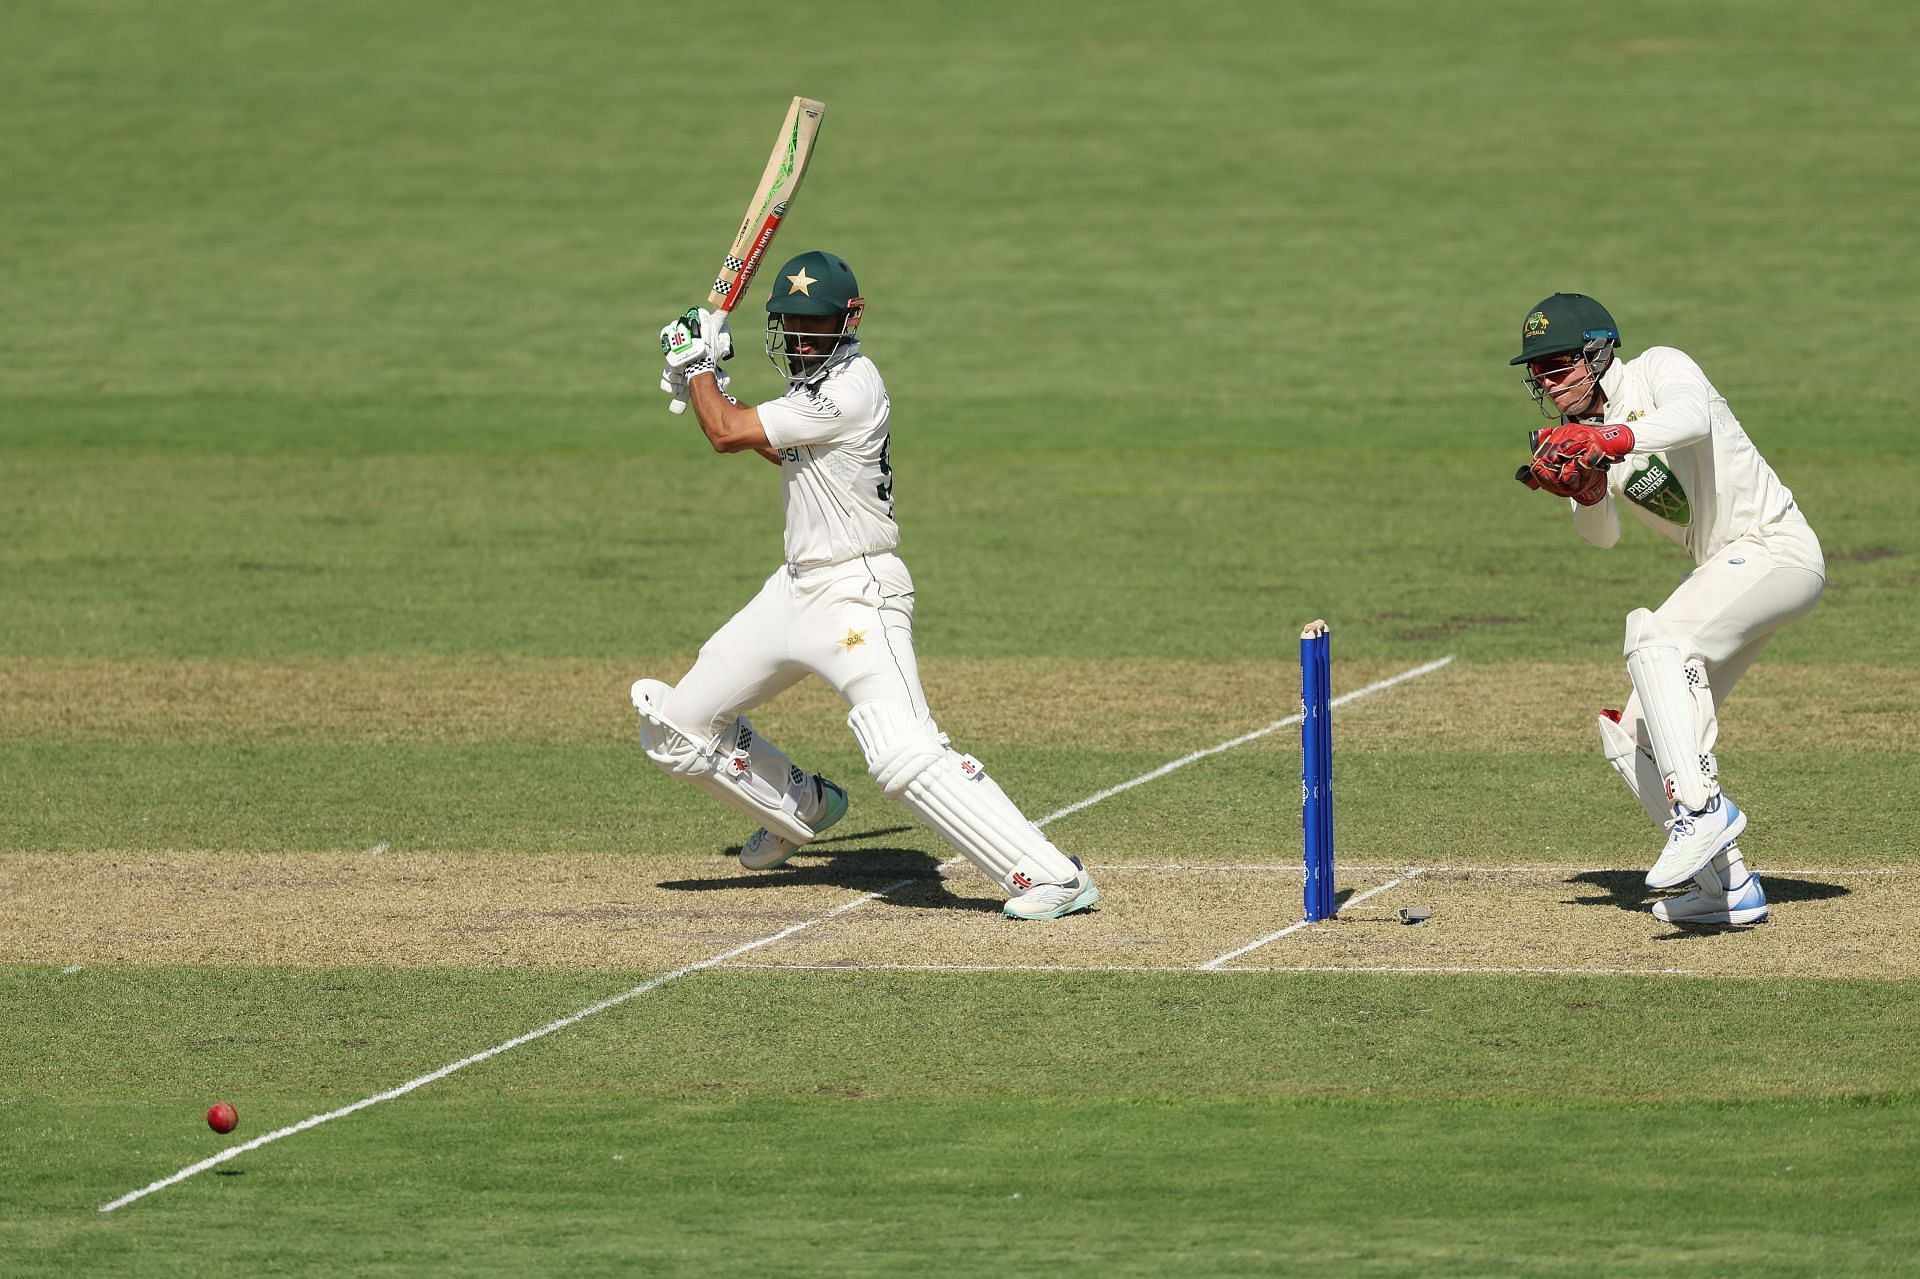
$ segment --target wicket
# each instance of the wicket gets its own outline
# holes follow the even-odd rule
[[[1324,620],[1314,620],[1302,630],[1300,651],[1302,690],[1302,819],[1305,869],[1304,892],[1305,919],[1311,923],[1335,917],[1336,911],[1334,876],[1331,709],[1330,704],[1330,629]]]

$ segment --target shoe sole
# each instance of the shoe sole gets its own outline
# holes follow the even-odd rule
[[[1649,889],[1665,889],[1675,887],[1685,882],[1709,863],[1713,858],[1737,841],[1747,826],[1747,816],[1744,810],[1737,810],[1735,820],[1722,831],[1708,851],[1694,863],[1675,873],[1671,868],[1663,873],[1664,856],[1647,872],[1645,883]]]
[[[1737,910],[1709,912],[1705,914],[1678,919],[1670,918],[1658,910],[1653,911],[1655,917],[1663,922],[1678,926],[1713,926],[1750,925],[1764,923],[1768,918],[1768,908],[1764,907]]]
[[[1100,895],[1097,886],[1090,883],[1086,888],[1059,908],[1047,913],[1039,914],[1027,914],[1015,912],[1010,901],[1002,910],[1006,917],[1024,920],[1051,920],[1089,908],[1099,901]]]
[[[763,827],[742,847],[739,857],[741,864],[745,869],[757,871],[774,869],[785,864],[804,844],[789,844],[782,837],[774,836]],[[785,851],[771,860],[747,860],[755,840],[764,837],[774,842],[787,845]],[[845,814],[849,807],[844,790],[832,785],[832,789],[839,797],[838,811],[834,811],[830,801],[827,817],[814,832],[816,838],[839,821]]]
[[[754,871],[770,870],[785,864],[802,845],[793,844],[760,828],[741,850],[739,856],[740,863],[746,869]],[[785,850],[771,859],[760,859],[754,852],[756,841],[763,837],[771,845],[785,845]]]

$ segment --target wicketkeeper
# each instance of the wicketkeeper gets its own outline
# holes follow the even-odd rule
[[[857,338],[864,304],[848,264],[817,250],[791,259],[776,275],[767,305],[766,352],[789,385],[783,397],[754,407],[727,396],[718,369],[734,350],[725,315],[694,308],[662,330],[663,391],[690,402],[707,438],[718,453],[753,450],[780,468],[785,510],[785,564],[702,648],[695,665],[675,686],[644,678],[631,686],[643,745],[653,762],[745,813],[760,826],[739,852],[742,865],[755,870],[777,867],[844,816],[849,797],[839,784],[800,769],[754,729],[745,714],[812,673],[829,682],[851,706],[848,722],[879,788],[925,822],[1010,894],[1004,914],[1018,919],[1050,919],[1089,908],[1100,898],[1090,874],[1032,825],[974,757],[954,751],[930,713],[918,678],[912,639],[914,585],[896,547],[887,390]]]
[[[1715,750],[1719,705],[1778,628],[1812,610],[1825,586],[1822,546],[1795,502],[1696,363],[1677,349],[1653,346],[1631,361],[1617,358],[1620,333],[1609,313],[1590,296],[1556,293],[1531,310],[1523,323],[1521,352],[1510,364],[1524,365],[1532,397],[1555,426],[1533,433],[1533,458],[1516,476],[1527,485],[1569,499],[1574,527],[1587,542],[1606,549],[1619,539],[1621,508],[1692,555],[1696,568],[1657,609],[1635,608],[1626,618],[1624,650],[1632,691],[1623,711],[1601,711],[1598,727],[1606,757],[1665,834],[1665,843],[1645,881],[1650,889],[1668,889],[1693,880],[1692,892],[1655,902],[1651,912],[1665,922],[1700,925],[1753,924],[1768,918],[1761,880],[1747,868],[1738,842],[1749,818],[1721,788]]]

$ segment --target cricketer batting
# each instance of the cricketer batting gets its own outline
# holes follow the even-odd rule
[[[778,866],[844,816],[849,798],[841,785],[800,769],[752,727],[745,714],[811,674],[826,680],[851,706],[848,722],[879,788],[926,823],[1011,895],[1003,912],[1016,919],[1051,919],[1090,908],[1100,897],[1090,874],[1029,822],[974,757],[954,751],[930,714],[917,672],[912,633],[914,583],[896,552],[888,390],[858,338],[864,307],[852,270],[836,255],[815,251],[795,256],[776,273],[767,305],[766,352],[789,386],[782,397],[754,407],[727,396],[718,368],[734,349],[725,314],[694,308],[661,331],[666,367],[661,389],[692,404],[702,431],[718,453],[752,450],[779,466],[785,509],[785,560],[753,599],[714,634],[677,686],[642,678],[631,687],[645,752],[667,773],[690,781],[759,822],[739,856],[754,871]]]
[[[1665,843],[1646,879],[1649,888],[1666,889],[1694,881],[1692,892],[1655,902],[1651,912],[1665,922],[1696,925],[1754,924],[1768,918],[1761,880],[1747,868],[1738,842],[1749,818],[1721,788],[1715,751],[1719,706],[1777,629],[1813,610],[1825,586],[1825,566],[1820,542],[1794,500],[1696,363],[1680,350],[1655,346],[1630,361],[1616,358],[1621,336],[1612,316],[1590,296],[1556,293],[1531,310],[1523,322],[1521,351],[1509,364],[1525,366],[1527,386],[1544,414],[1559,424],[1537,434],[1534,459],[1519,478],[1570,499],[1574,528],[1589,544],[1606,549],[1619,540],[1621,508],[1690,554],[1697,567],[1657,609],[1637,608],[1626,617],[1624,648],[1632,691],[1623,710],[1602,712],[1598,722],[1605,756],[1665,834]]]

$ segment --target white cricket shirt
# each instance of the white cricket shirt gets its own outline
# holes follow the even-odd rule
[[[1722,397],[1691,358],[1671,347],[1652,347],[1631,361],[1615,359],[1600,381],[1607,402],[1601,416],[1587,421],[1628,424],[1635,434],[1634,450],[1609,470],[1608,498],[1592,507],[1574,506],[1576,528],[1589,543],[1610,547],[1619,537],[1618,505],[1625,504],[1642,523],[1689,551],[1697,565],[1708,561],[1729,544],[1743,538],[1759,537],[1781,562],[1825,574],[1820,544],[1789,491],[1757,450]]]
[[[770,446],[779,453],[785,518],[785,551],[788,564],[807,566],[839,563],[897,547],[900,535],[892,514],[892,476],[889,453],[889,395],[872,361],[856,350],[852,356],[832,368],[817,385],[793,387],[781,398],[758,405],[758,414]]]

